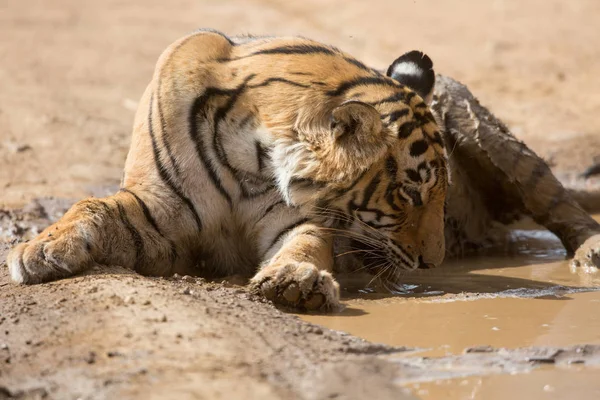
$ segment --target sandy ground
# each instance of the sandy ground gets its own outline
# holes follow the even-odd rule
[[[431,55],[438,71],[464,82],[523,140],[554,165],[555,171],[567,179],[583,171],[600,153],[600,44],[598,33],[600,3],[596,0],[561,1],[557,0],[373,0],[369,1],[329,0],[280,1],[268,0],[197,1],[187,0],[104,1],[78,0],[3,0],[0,15],[0,197],[3,242],[0,246],[0,266],[13,237],[24,234],[14,222],[24,218],[23,224],[42,225],[61,214],[61,200],[16,214],[5,210],[26,204],[35,197],[77,198],[110,190],[118,185],[137,101],[150,78],[158,55],[170,42],[199,27],[212,27],[231,34],[299,34],[334,44],[376,67],[385,68],[399,54],[417,47]],[[366,398],[402,398],[395,376],[410,376],[416,365],[392,363],[377,353],[393,350],[310,325],[250,298],[242,288],[203,282],[144,278],[116,270],[110,275],[91,275],[40,286],[17,288],[8,283],[5,267],[0,269],[0,397],[51,398],[224,398],[247,397],[276,398]]]

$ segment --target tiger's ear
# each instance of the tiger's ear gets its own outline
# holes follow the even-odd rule
[[[382,125],[379,112],[373,107],[365,103],[354,100],[350,100],[343,103],[332,111],[330,128],[336,142],[348,141],[353,142],[360,142],[366,139],[374,139],[379,137],[382,129]]]
[[[396,80],[410,88],[423,98],[426,103],[430,104],[432,99],[435,82],[435,73],[433,69],[433,62],[427,55],[422,52],[414,50],[403,55],[396,59],[388,68],[386,75]]]

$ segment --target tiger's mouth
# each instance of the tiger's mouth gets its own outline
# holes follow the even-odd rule
[[[353,239],[350,244],[350,252],[359,261],[363,268],[373,275],[375,279],[397,283],[398,276],[404,273],[415,270],[418,268],[429,268],[424,265],[421,258],[415,260],[409,255],[404,252],[398,247],[381,239],[381,243],[367,243]]]

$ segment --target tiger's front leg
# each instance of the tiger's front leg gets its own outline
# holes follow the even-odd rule
[[[84,271],[96,264],[118,265],[149,275],[161,275],[169,272],[174,265],[176,258],[181,260],[172,241],[164,237],[158,222],[152,216],[150,209],[153,202],[150,196],[123,189],[116,194],[103,199],[93,198],[78,202],[57,222],[47,228],[33,240],[18,245],[8,254],[7,263],[11,277],[16,283],[34,284],[71,276]]]
[[[260,270],[251,281],[251,290],[279,304],[307,310],[330,309],[339,306],[339,286],[331,274],[333,266],[333,246],[331,236],[316,225],[310,223],[306,223],[292,229],[281,238],[276,239],[282,245],[274,255],[267,254],[267,259],[263,264]]]

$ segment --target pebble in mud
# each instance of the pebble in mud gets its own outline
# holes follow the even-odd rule
[[[91,351],[84,357],[84,361],[89,364],[94,364],[96,361],[96,353],[92,351]]]

